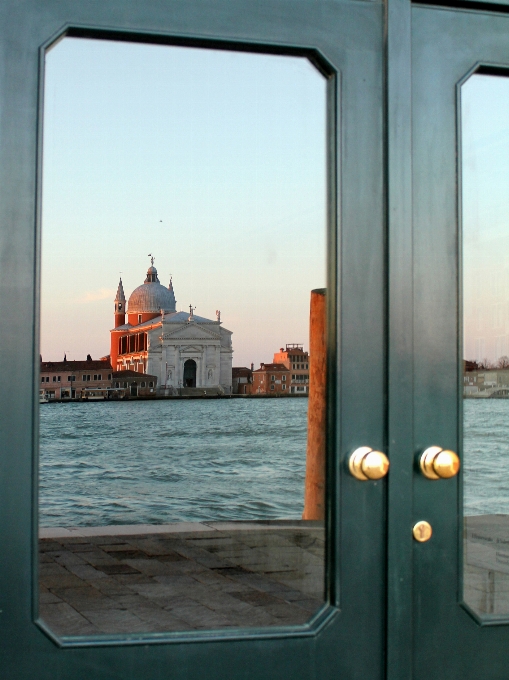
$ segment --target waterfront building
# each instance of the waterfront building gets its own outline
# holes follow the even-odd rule
[[[509,397],[509,369],[502,369],[468,370],[467,366],[463,378],[463,393],[465,397],[491,398]]]
[[[84,361],[40,362],[40,396],[48,400],[115,398],[121,398],[125,396],[156,396],[157,380],[156,376],[130,371],[112,371],[108,356],[94,361],[90,358]]]
[[[112,376],[112,369],[108,357],[93,361],[89,354],[86,361],[67,361],[65,357],[62,362],[40,362],[40,394],[48,399],[59,399],[82,398],[92,390],[104,390],[111,386]]]
[[[289,393],[290,377],[291,373],[289,369],[282,364],[276,363],[265,364],[261,362],[260,368],[253,371],[252,394]]]
[[[309,353],[304,351],[302,344],[290,343],[284,348],[280,348],[279,352],[274,353],[273,362],[282,364],[288,368],[291,372],[290,393],[309,393]]]
[[[138,371],[124,370],[122,371],[113,371],[111,385],[111,395],[113,398],[126,396],[140,397],[155,396],[157,385],[157,377],[149,374],[140,374]]]
[[[232,367],[232,394],[252,394],[253,372],[254,365],[251,363],[251,368],[243,367]]]
[[[161,390],[167,394],[176,394],[184,388],[188,394],[195,391],[230,395],[232,386],[232,332],[222,326],[219,310],[213,320],[194,314],[194,309],[190,304],[189,312],[177,311],[172,281],[167,288],[160,283],[152,257],[152,265],[148,268],[146,280],[132,292],[126,305],[126,300],[121,279],[114,303],[114,327],[111,331],[111,364],[116,371],[131,371],[156,376]]]

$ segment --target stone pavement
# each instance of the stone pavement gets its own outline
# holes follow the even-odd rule
[[[125,526],[70,529],[41,529],[39,542],[40,554],[40,618],[59,636],[200,630],[233,627],[273,626],[302,624],[312,616],[323,603],[324,579],[324,523],[304,521],[277,520],[261,522],[224,522],[190,523],[156,526]]]
[[[507,617],[509,613],[509,516],[504,514],[465,516],[464,525],[464,600],[479,615],[489,615]]]

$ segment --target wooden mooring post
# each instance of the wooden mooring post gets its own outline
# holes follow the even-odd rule
[[[325,516],[325,464],[326,442],[326,289],[311,290],[310,313],[310,340],[308,422],[305,489],[304,500],[304,511],[302,516],[303,520],[323,520]]]

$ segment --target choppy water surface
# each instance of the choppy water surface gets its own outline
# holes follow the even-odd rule
[[[41,405],[40,442],[40,526],[81,526],[237,519],[301,518],[303,507],[307,419],[307,398],[282,399],[178,400],[48,404]]]
[[[307,420],[307,399],[233,399],[219,400],[45,404],[41,408],[40,467],[40,526],[79,526],[235,519],[301,518],[303,506]],[[509,400],[468,400],[464,401],[464,445],[463,458],[465,515],[502,513],[509,514]]]
[[[509,476],[508,472],[509,456],[509,399],[465,399],[463,403],[464,411],[464,442],[463,461],[464,483],[464,506],[466,515],[493,514],[509,514]]]

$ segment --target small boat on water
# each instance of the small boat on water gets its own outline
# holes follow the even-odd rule
[[[48,403],[49,401],[48,396],[41,390],[39,394],[39,403]]]

